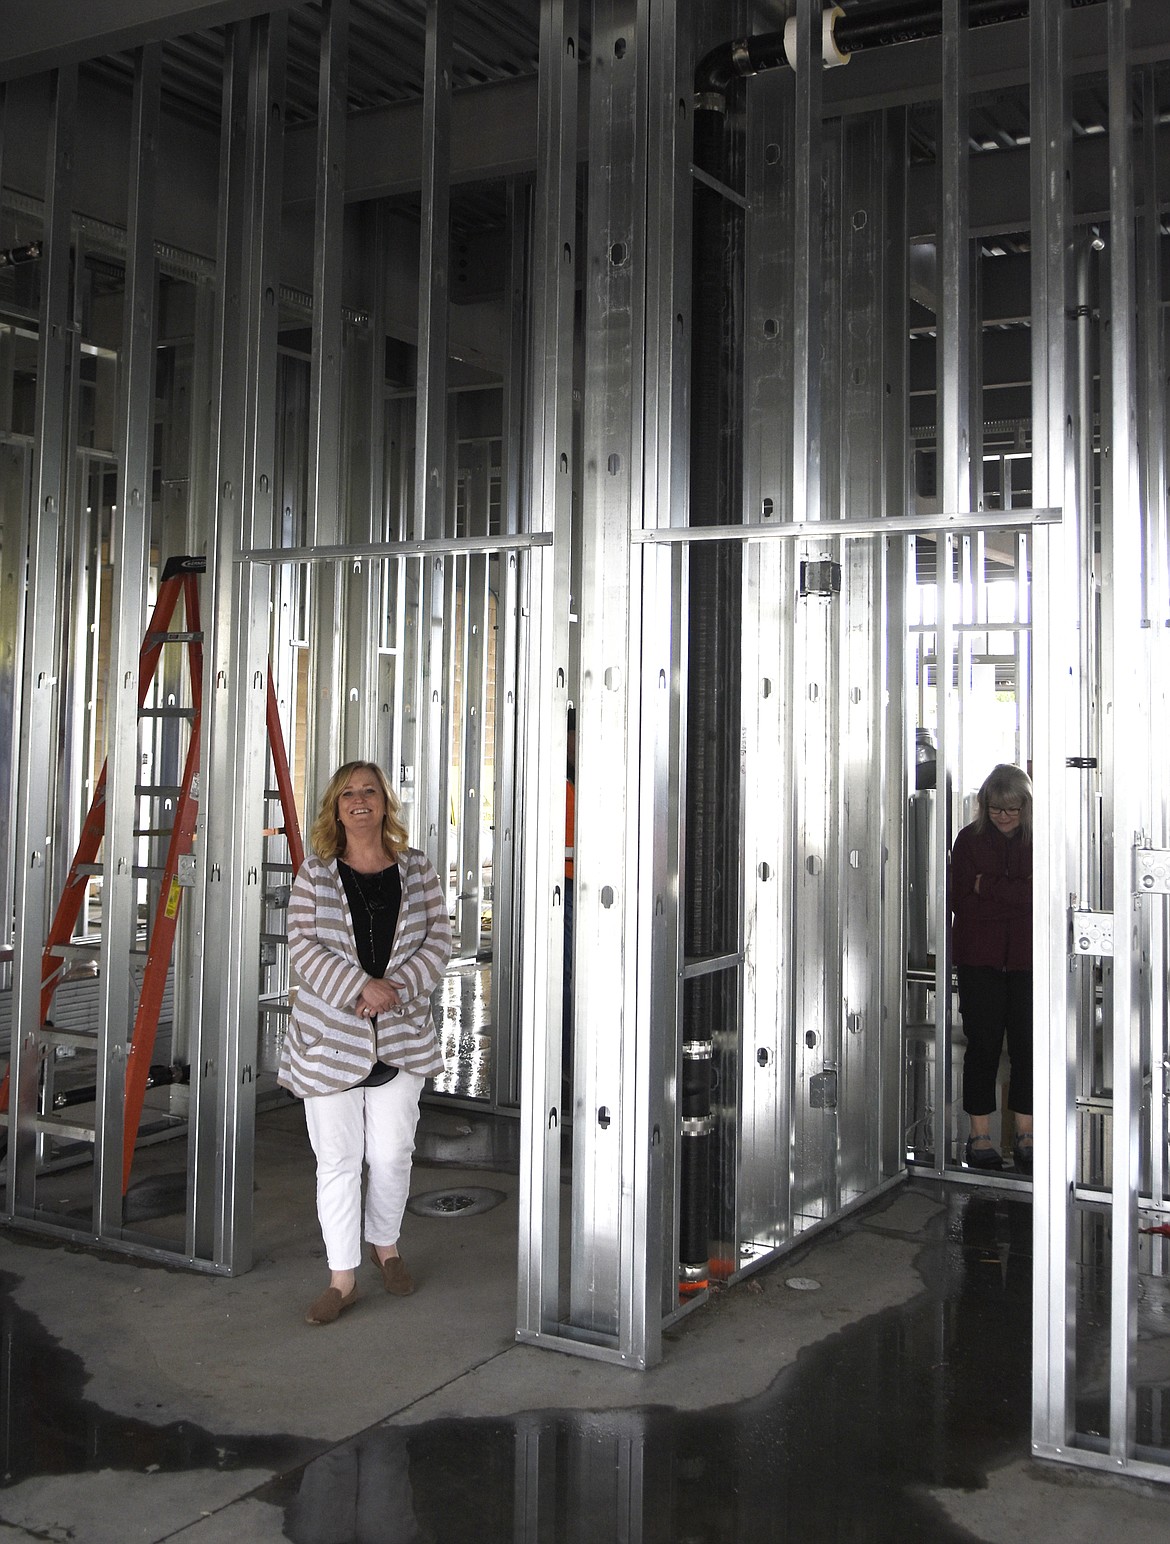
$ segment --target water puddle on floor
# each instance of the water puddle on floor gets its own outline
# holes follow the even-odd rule
[[[905,1306],[876,1314],[807,1349],[762,1397],[693,1414],[658,1408],[594,1412],[544,1410],[506,1419],[448,1419],[415,1426],[379,1426],[260,1491],[265,1500],[285,1507],[285,1536],[298,1544],[461,1544],[465,1541],[589,1544],[638,1539],[643,1544],[822,1544],[833,1540],[855,1544],[970,1544],[974,1536],[956,1525],[927,1491],[979,1488],[992,1466],[1029,1452],[1031,1213],[1028,1203],[967,1194],[939,1215],[917,1261],[925,1289]],[[771,1271],[766,1290],[781,1292],[790,1268]]]
[[[0,1271],[0,1486],[9,1487],[36,1476],[74,1474],[104,1470],[165,1471],[260,1469],[279,1472],[304,1463],[322,1450],[323,1443],[287,1436],[218,1436],[189,1423],[151,1424],[149,1406],[140,1418],[110,1413],[83,1396],[88,1376],[81,1358],[65,1349],[41,1327],[35,1316],[14,1303],[10,1294],[16,1278]]]

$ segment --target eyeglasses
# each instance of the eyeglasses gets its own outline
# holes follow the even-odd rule
[[[992,815],[1002,815],[1019,814],[1023,806],[999,806],[992,804],[988,804],[988,813]]]

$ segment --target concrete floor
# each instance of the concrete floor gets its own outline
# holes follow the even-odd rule
[[[1026,1196],[913,1183],[713,1300],[669,1332],[663,1364],[644,1375],[514,1343],[516,1175],[498,1129],[447,1111],[424,1113],[414,1194],[482,1186],[506,1197],[489,1211],[407,1218],[402,1245],[419,1285],[413,1298],[389,1299],[366,1266],[362,1301],[328,1329],[305,1326],[302,1312],[325,1278],[312,1200],[312,1165],[298,1105],[286,1105],[257,1122],[256,1267],[241,1279],[223,1280],[86,1252],[25,1233],[0,1234],[0,1388],[4,1394],[0,1541],[65,1540],[96,1544],[182,1539],[187,1544],[441,1544],[445,1541],[706,1544],[758,1541],[952,1541],[1162,1544],[1170,1534],[1170,1490],[1029,1459],[1031,1212]]]

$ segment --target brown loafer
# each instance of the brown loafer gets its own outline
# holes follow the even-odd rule
[[[341,1312],[355,1303],[359,1296],[356,1284],[347,1295],[343,1296],[340,1290],[332,1286],[324,1290],[311,1304],[306,1314],[306,1322],[311,1325],[321,1325],[333,1323],[339,1316]]]
[[[415,1284],[401,1256],[393,1256],[379,1262],[375,1249],[370,1251],[370,1259],[380,1271],[385,1291],[391,1294],[400,1296],[411,1295],[415,1289]]]

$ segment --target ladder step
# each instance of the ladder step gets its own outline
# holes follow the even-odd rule
[[[165,873],[165,865],[133,865],[132,870],[133,877],[148,877]],[[104,873],[104,865],[96,864],[79,864],[75,866],[74,873],[80,875],[100,875]]]
[[[196,709],[188,707],[164,706],[165,707],[150,708],[144,707],[139,710],[139,718],[176,719],[193,720],[196,715]]]
[[[183,793],[182,785],[149,785],[137,784],[134,791],[136,796],[151,797],[177,797]]]
[[[97,1046],[98,1038],[96,1032],[81,1030],[60,1028],[51,1024],[41,1025],[39,1032],[41,1038],[57,1045],[72,1046],[79,1049],[92,1049]]]
[[[101,943],[85,943],[77,941],[47,946],[44,952],[63,959],[96,959],[100,953]],[[129,950],[131,956],[146,956],[146,948]]]
[[[202,642],[205,634],[201,631],[169,631],[161,631],[147,632],[144,636],[143,648],[145,649],[160,643],[175,642]]]
[[[93,1123],[86,1124],[66,1118],[40,1114],[33,1122],[34,1129],[39,1133],[52,1136],[59,1139],[70,1140],[93,1143],[95,1135],[95,1128]]]

